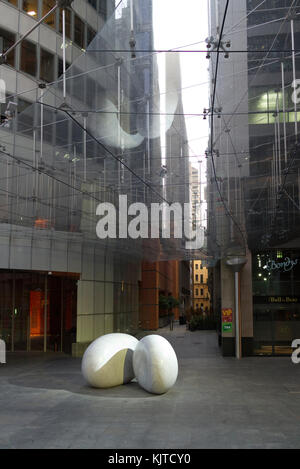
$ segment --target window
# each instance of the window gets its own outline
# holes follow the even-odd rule
[[[43,7],[42,14],[43,16],[47,14],[56,4],[56,1],[54,0],[43,0]],[[46,24],[51,27],[55,29],[55,20],[56,12],[54,12],[44,20],[44,24]]]
[[[71,12],[69,9],[65,9],[65,31],[66,37],[71,38]],[[63,30],[62,32],[62,11],[60,8],[59,15],[59,31],[62,35]]]
[[[17,113],[18,111],[17,127],[19,132],[25,132],[28,134],[32,135],[33,131],[32,126],[32,115],[29,109],[28,110],[27,112],[23,112],[32,104],[31,102],[21,98],[18,98],[18,102]],[[18,115],[21,114],[20,116]]]
[[[201,274],[200,278],[200,282],[203,283],[203,274]]]
[[[99,0],[98,6],[98,10],[99,14],[104,18],[102,19],[107,19],[107,0]]]
[[[47,51],[41,48],[40,59],[40,78],[46,82],[50,82],[54,81],[54,55]]]
[[[96,30],[95,32],[92,28],[88,27],[87,28],[87,45],[93,40],[96,35]]]
[[[23,0],[23,6],[22,4],[23,11],[24,11],[30,16],[36,19],[37,19],[38,15],[38,0]]]
[[[63,60],[59,58],[58,59],[58,77],[62,76],[63,74]],[[70,68],[70,63],[66,62],[66,72],[68,68],[69,66]]]
[[[203,289],[201,289],[200,292],[201,297],[202,297],[204,293],[203,294]]]
[[[14,6],[18,6],[18,0],[7,0],[7,2],[13,4]]]
[[[97,9],[97,0],[88,0],[88,2],[93,8]]]
[[[80,48],[84,48],[84,24],[82,20],[76,15],[75,16],[74,36],[74,41]]]
[[[36,50],[36,45],[27,40],[23,40],[21,44],[21,62],[20,69],[24,72],[29,74],[33,76],[36,76],[37,69]]]
[[[198,296],[199,294],[199,289],[197,289],[199,288],[195,289],[195,295]]]
[[[15,41],[15,35],[12,33],[5,30],[1,28],[0,31],[0,53],[5,52]],[[7,57],[7,61],[6,63],[14,67],[15,63],[15,54],[14,49]]]
[[[197,273],[195,277],[196,279],[196,281],[198,281],[198,277],[199,277]]]
[[[196,263],[195,268],[198,269],[198,264],[197,265]]]

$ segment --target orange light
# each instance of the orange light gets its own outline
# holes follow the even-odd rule
[[[49,220],[47,219],[39,218],[35,220],[35,228],[41,229],[45,229],[49,228],[50,224]]]

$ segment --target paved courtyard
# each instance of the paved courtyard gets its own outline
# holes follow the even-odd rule
[[[148,394],[135,383],[106,390],[90,389],[83,381],[80,370],[81,360],[61,354],[7,354],[7,365],[0,365],[0,448],[168,448],[300,448],[300,365],[294,365],[289,358],[246,358],[240,361],[233,358],[223,358],[218,351],[216,333],[203,331],[194,332],[186,331],[184,326],[176,326],[172,332],[165,329],[160,332],[172,343],[179,360],[179,375],[177,383],[167,394],[159,396]]]

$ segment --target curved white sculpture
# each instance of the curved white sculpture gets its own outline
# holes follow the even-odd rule
[[[178,374],[178,361],[174,350],[169,342],[164,338],[158,335],[149,335],[140,340],[133,354],[133,369],[139,385],[149,392],[156,394],[162,394],[166,392],[175,384]]]
[[[101,388],[113,387],[130,382],[134,377],[132,362],[133,353],[139,341],[134,337],[130,335],[121,333],[112,333],[101,336],[91,343],[84,353],[81,366],[83,375],[88,384],[94,387]]]

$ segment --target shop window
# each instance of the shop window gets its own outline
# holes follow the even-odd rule
[[[92,28],[88,27],[87,28],[87,45],[93,40],[96,35],[96,30],[95,32]]]
[[[15,35],[12,33],[5,30],[1,28],[0,31],[0,53],[2,53],[6,51],[10,46],[14,44],[15,40]],[[7,61],[6,63],[14,67],[15,63],[15,54],[14,49],[7,57]]]
[[[71,38],[71,12],[69,9],[65,9],[65,31],[66,37]],[[63,32],[62,21],[62,11],[60,8],[59,15],[59,31],[62,35]]]
[[[38,17],[38,0],[23,0],[22,8],[27,14],[33,18],[37,19]]]
[[[74,34],[74,41],[80,48],[84,48],[84,22],[76,15],[75,15]]]
[[[41,49],[40,58],[40,78],[46,82],[50,82],[54,81],[54,55],[47,51],[43,49]]]
[[[42,13],[43,17],[45,15],[55,6],[56,2],[55,0],[43,0],[43,8]],[[55,20],[56,12],[54,12],[44,20],[44,24],[46,24],[51,27],[55,29]]]
[[[36,76],[37,68],[37,62],[36,45],[27,40],[23,40],[21,44],[21,64],[20,69],[24,72],[29,74],[33,76]]]

